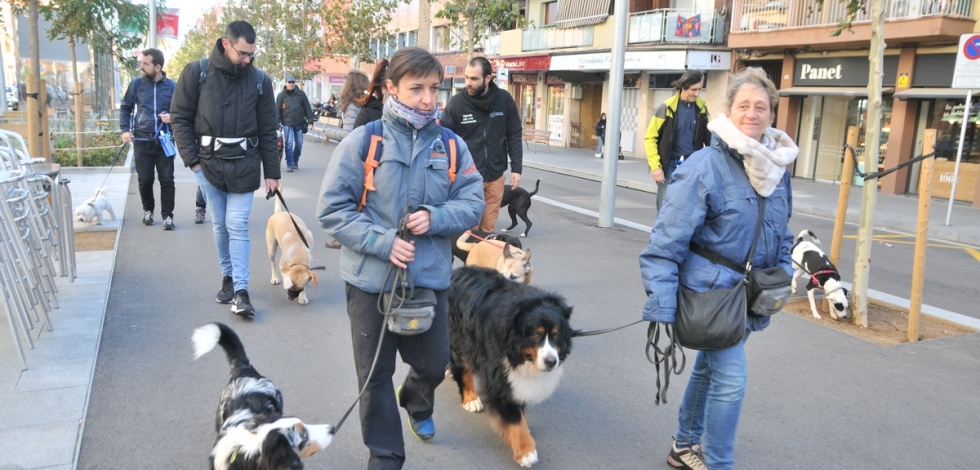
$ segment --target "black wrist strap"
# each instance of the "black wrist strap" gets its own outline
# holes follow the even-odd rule
[[[747,274],[753,256],[761,233],[761,229],[764,221],[764,213],[767,199],[763,197],[759,196],[759,215],[754,235],[754,239],[745,263],[740,265],[721,255],[705,248],[691,241],[689,249],[693,252],[705,258],[715,264],[719,264],[742,274]]]

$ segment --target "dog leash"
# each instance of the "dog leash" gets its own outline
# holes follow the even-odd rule
[[[121,144],[112,162],[109,166],[109,169],[102,183],[99,187],[99,190],[103,189],[105,184],[115,165],[121,155],[123,150],[127,143],[125,142]]]
[[[639,320],[634,322],[624,325],[616,327],[604,329],[588,331],[577,331],[573,332],[572,337],[578,337],[591,336],[598,335],[615,331],[629,327],[642,322],[644,320]]]
[[[281,193],[277,187],[271,195],[267,195],[267,199],[271,198],[273,195],[277,197],[288,215],[296,230],[300,238],[303,242],[305,246],[309,249],[310,247],[308,242],[302,231],[296,222],[288,208]]]
[[[656,382],[657,392],[655,396],[655,405],[662,403],[667,404],[666,396],[671,373],[679,375],[684,369],[686,365],[686,356],[675,335],[672,323],[663,323],[651,322],[648,328],[648,335],[646,345],[646,355],[649,362],[655,365],[656,372]],[[667,338],[667,343],[662,349],[659,345],[661,333],[661,325]],[[677,354],[678,350],[681,356],[680,367],[678,368]],[[663,365],[663,373],[661,377],[661,365]],[[651,349],[653,353],[651,358]]]
[[[486,242],[501,249],[506,246],[506,242],[502,244],[495,243],[499,240],[485,238],[473,233],[469,230],[463,232],[469,236],[484,242]]]

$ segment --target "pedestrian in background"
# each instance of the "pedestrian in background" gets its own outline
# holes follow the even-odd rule
[[[154,189],[154,172],[160,183],[161,216],[163,220],[163,230],[174,230],[173,213],[175,202],[174,157],[166,155],[158,138],[161,129],[172,121],[169,112],[176,85],[174,81],[168,78],[163,70],[164,58],[162,52],[154,48],[143,50],[139,65],[141,77],[133,80],[127,89],[120,105],[120,126],[123,142],[133,142],[134,159],[138,177],[138,185],[143,211],[142,224],[147,225],[154,225],[153,215],[155,210]]]
[[[788,167],[798,157],[798,147],[786,133],[770,127],[778,99],[776,88],[761,68],[749,67],[736,74],[727,93],[724,113],[711,121],[707,127],[716,136],[717,144],[695,152],[673,175],[666,198],[652,230],[649,244],[639,256],[642,279],[648,298],[643,309],[643,320],[652,322],[675,323],[678,288],[685,288],[698,292],[714,289],[730,289],[743,280],[743,274],[692,252],[691,246],[697,244],[738,263],[745,259],[754,243],[760,208],[760,198],[766,198],[764,221],[751,262],[753,269],[781,266],[789,275],[793,272],[790,250],[794,239],[787,225],[793,208]],[[747,331],[742,342],[728,349],[698,352],[679,410],[677,433],[667,459],[672,468],[726,470],[733,468],[735,439],[747,383],[747,370],[744,344],[750,332],[763,330],[770,322],[770,317],[749,315],[746,322]]]
[[[261,187],[269,195],[277,189],[280,172],[276,138],[277,116],[271,79],[253,65],[257,52],[255,29],[248,23],[239,19],[227,25],[224,36],[218,39],[208,59],[189,63],[182,72],[171,110],[176,142],[185,165],[193,170],[212,214],[213,231],[219,264],[223,278],[215,301],[225,304],[231,302],[231,311],[238,316],[251,317],[256,313],[248,295],[250,243],[248,222],[255,191]]]
[[[325,133],[327,138],[339,142],[343,140],[350,132],[354,128],[354,124],[361,109],[358,99],[359,100],[366,95],[369,84],[369,79],[365,73],[355,70],[351,70],[346,77],[344,85],[341,90],[341,95],[339,101],[342,118],[342,128],[337,128],[330,126]]]
[[[304,91],[296,86],[296,78],[290,74],[285,76],[285,84],[282,90],[276,98],[276,105],[279,123],[282,127],[284,136],[284,149],[286,157],[287,173],[298,169],[298,164],[302,151],[304,135],[313,127],[314,119],[311,105]]]
[[[358,103],[362,107],[354,124],[354,128],[362,126],[368,123],[382,118],[383,110],[383,103],[385,99],[384,91],[386,75],[389,64],[388,59],[380,59],[375,66],[368,89],[368,93],[361,98]]]
[[[443,113],[442,126],[452,130],[466,141],[475,163],[483,178],[486,207],[478,229],[485,232],[493,232],[495,227],[502,198],[509,155],[512,188],[519,188],[521,180],[523,152],[521,118],[514,99],[507,91],[499,88],[493,81],[494,75],[490,62],[485,57],[474,57],[465,68],[466,92],[452,97]]]
[[[601,115],[594,127],[596,138],[597,136],[597,143],[595,155],[595,158],[602,158],[603,140],[605,135],[606,125],[606,114],[601,112]]]
[[[657,185],[657,210],[661,208],[672,173],[684,160],[697,150],[710,145],[710,134],[707,129],[709,114],[705,103],[699,96],[704,84],[704,73],[694,70],[688,70],[672,84],[677,93],[660,105],[655,111],[645,135],[645,148],[652,176]]]
[[[454,237],[476,223],[483,209],[481,179],[464,142],[456,136],[458,170],[454,182],[447,173],[448,142],[443,142],[443,130],[435,124],[436,103],[444,69],[435,56],[419,47],[406,47],[393,54],[385,83],[389,97],[384,105],[382,155],[375,155],[380,164],[374,171],[374,191],[367,192],[366,205],[358,207],[364,192],[367,127],[356,128],[336,149],[323,179],[317,213],[323,228],[342,243],[340,274],[344,282],[359,389],[364,387],[377,353],[377,365],[360,401],[360,420],[363,441],[370,453],[368,469],[397,469],[403,466],[406,456],[398,405],[406,409],[412,433],[425,442],[435,437],[433,411],[436,387],[443,381],[449,360],[448,319],[448,293],[452,263],[450,247]],[[416,289],[430,288],[436,296],[435,316],[428,331],[406,337],[385,330],[385,317],[379,309],[379,297],[394,287],[388,271],[393,268],[407,269]],[[396,391],[392,383],[397,355],[411,367],[402,386]]]

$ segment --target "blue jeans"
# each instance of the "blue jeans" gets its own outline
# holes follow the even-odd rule
[[[301,155],[303,144],[303,126],[283,126],[283,141],[287,167],[293,167],[298,166],[298,161]]]
[[[656,199],[658,214],[663,203],[672,174],[678,165],[678,161],[673,159],[669,159],[666,167],[663,168],[664,174],[664,183],[657,183],[657,199]]]
[[[247,289],[249,278],[249,260],[250,244],[248,228],[248,222],[254,196],[253,192],[243,193],[230,193],[219,190],[208,181],[201,170],[194,172],[212,216],[214,240],[222,275],[232,277],[235,291]]]
[[[713,351],[699,351],[685,392],[680,407],[676,439],[679,444],[700,444],[703,450],[705,463],[712,470],[726,470],[734,467],[734,443],[747,381],[747,370],[744,347],[749,335],[748,329],[742,342],[728,349]]]
[[[597,144],[595,153],[601,155],[603,150],[603,137],[601,136],[597,136]]]

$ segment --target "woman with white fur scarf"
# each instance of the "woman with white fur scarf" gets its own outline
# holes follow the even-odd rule
[[[759,197],[767,198],[763,224],[751,263],[756,268],[779,266],[792,273],[790,249],[794,240],[788,226],[792,206],[790,178],[787,168],[798,156],[798,147],[786,133],[770,127],[778,97],[775,87],[760,68],[747,68],[736,74],[727,93],[725,112],[710,121],[707,128],[713,133],[711,146],[695,152],[672,174],[664,201],[650,236],[650,243],[639,256],[642,279],[648,297],[643,310],[643,320],[658,323],[674,323],[677,306],[677,292],[680,286],[699,292],[715,289],[729,289],[741,282],[743,274],[691,252],[691,243],[697,244],[738,263],[744,264],[752,246],[759,215]],[[667,459],[674,468],[726,470],[734,467],[734,443],[747,381],[747,371],[744,346],[750,332],[763,330],[771,318],[751,316],[747,319],[745,340],[729,349],[698,352],[690,379],[680,406],[677,431]]]

